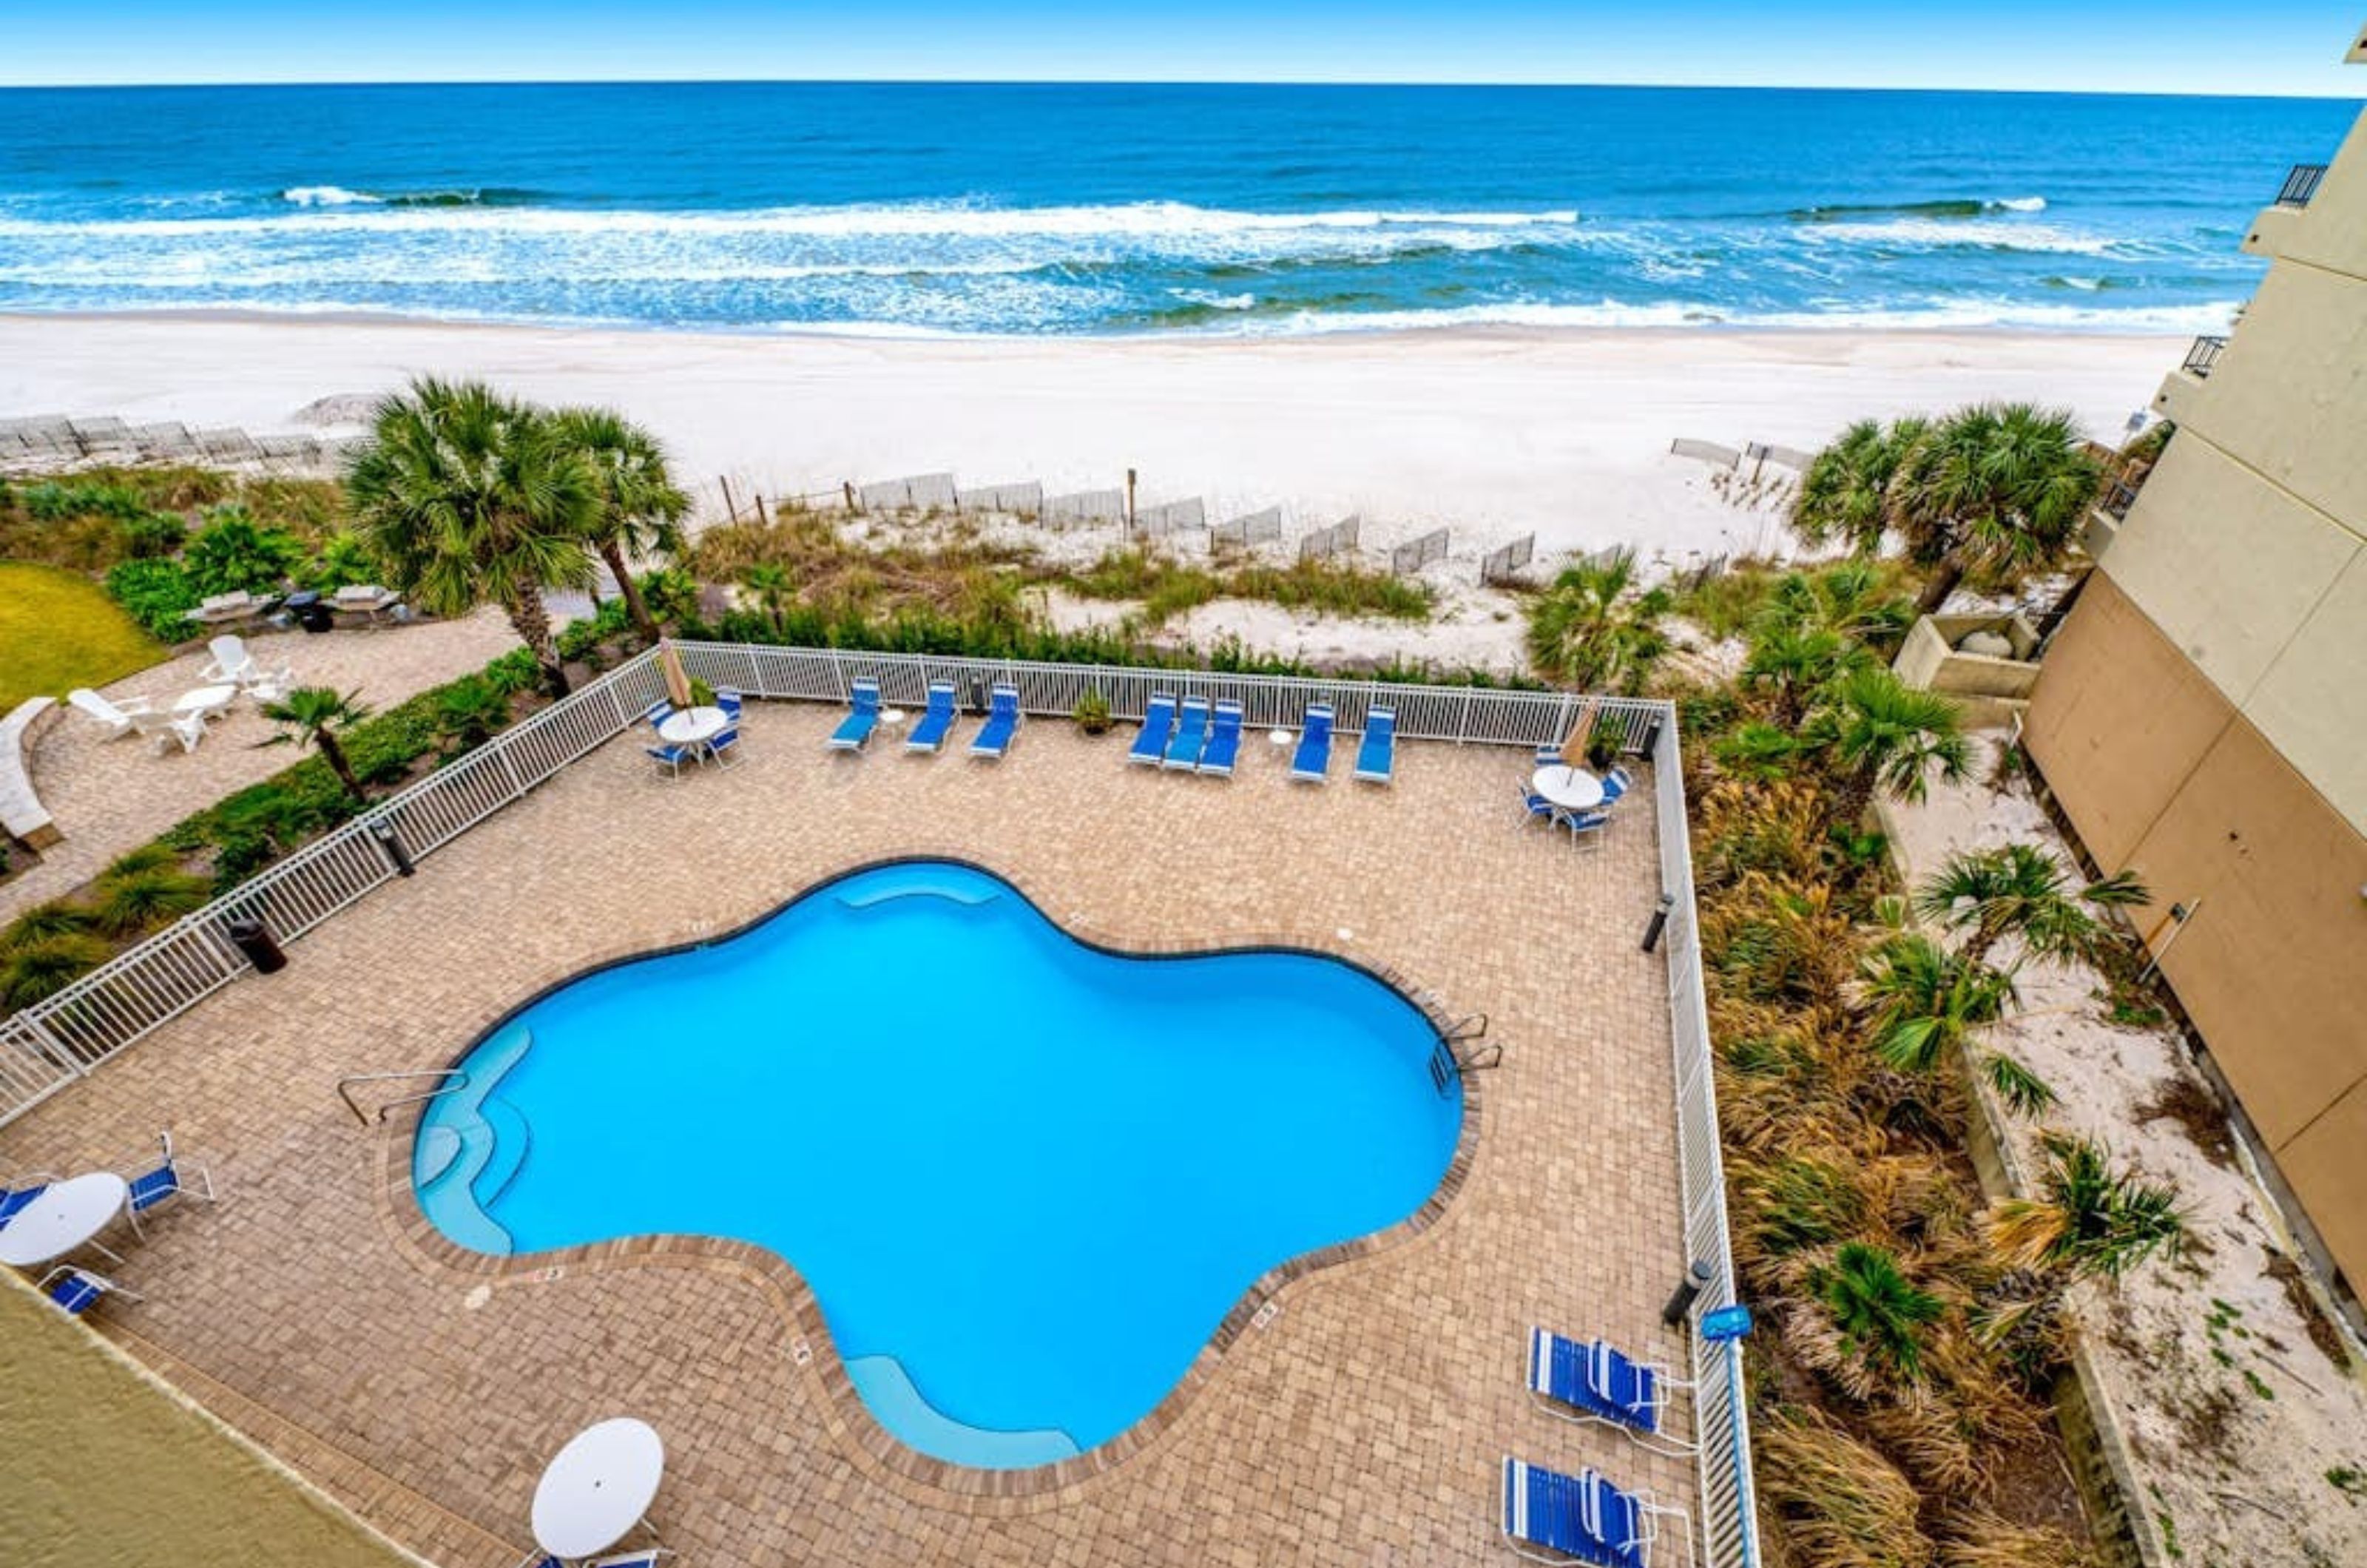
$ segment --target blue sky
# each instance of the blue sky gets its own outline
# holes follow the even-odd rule
[[[1546,82],[1918,86],[2367,96],[2367,68],[2339,63],[2367,16],[2363,1],[1981,0],[1945,7],[1853,0],[1799,0],[1778,7],[1715,0],[1111,0],[959,4],[950,0],[405,0],[373,6],[291,0],[116,0],[96,7],[0,0],[0,84],[312,81],[796,78]]]

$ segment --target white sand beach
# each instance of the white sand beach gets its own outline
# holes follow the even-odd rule
[[[657,431],[708,511],[719,511],[719,475],[742,497],[829,491],[842,483],[951,469],[968,485],[1041,479],[1051,491],[1117,486],[1134,467],[1144,503],[1200,495],[1213,516],[1282,504],[1295,533],[1353,512],[1365,517],[1367,547],[1449,524],[1461,559],[1534,529],[1541,554],[1626,542],[1664,561],[1782,547],[1773,508],[1733,505],[1702,463],[1669,454],[1671,437],[1814,447],[1851,420],[2009,397],[2070,405],[2100,438],[2113,441],[2180,355],[2182,340],[2153,336],[2018,333],[1501,329],[1264,338],[884,338],[485,327],[363,320],[112,315],[0,318],[0,416],[61,413],[289,431],[300,409],[325,396],[386,391],[415,373],[483,377],[539,400],[610,403]]]

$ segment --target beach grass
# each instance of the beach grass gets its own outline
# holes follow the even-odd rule
[[[77,686],[96,688],[161,661],[169,650],[147,635],[93,582],[72,572],[19,562],[0,562],[0,715],[35,694],[60,697]]]
[[[1258,562],[1206,568],[1173,560],[1138,547],[1107,551],[1090,567],[1070,577],[1063,585],[1089,598],[1141,601],[1143,620],[1155,626],[1200,605],[1222,598],[1264,601],[1286,607],[1347,617],[1376,616],[1415,622],[1428,621],[1435,606],[1435,593],[1426,584],[1361,568],[1322,561],[1298,561],[1285,567]]]

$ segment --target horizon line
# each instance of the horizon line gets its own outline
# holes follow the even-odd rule
[[[1423,89],[1704,91],[1967,95],[2067,97],[2105,96],[2340,103],[2367,103],[2367,84],[2359,95],[2250,90],[2211,92],[2116,87],[2088,88],[1791,83],[1732,83],[1659,81],[1575,81],[1244,78],[862,76],[714,77],[686,75],[645,77],[538,77],[31,82],[0,81],[0,92],[153,91],[292,88],[404,88],[697,85],[719,86],[1173,87],[1380,88]]]

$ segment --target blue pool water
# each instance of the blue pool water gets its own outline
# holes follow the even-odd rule
[[[732,941],[596,972],[532,1003],[469,1054],[469,1089],[433,1103],[417,1142],[413,1172],[425,1210],[447,1236],[482,1252],[528,1252],[643,1234],[691,1234],[746,1240],[777,1252],[809,1279],[858,1390],[880,1422],[913,1449],[958,1462],[1003,1469],[1049,1462],[1109,1440],[1160,1403],[1249,1286],[1275,1264],[1402,1221],[1434,1190],[1457,1144],[1462,1111],[1459,1082],[1433,1083],[1434,1030],[1402,996],[1356,968],[1312,955],[1268,951],[1150,961],[1108,954],[1071,940],[1004,882],[969,866],[917,861],[866,871],[825,886]]]

